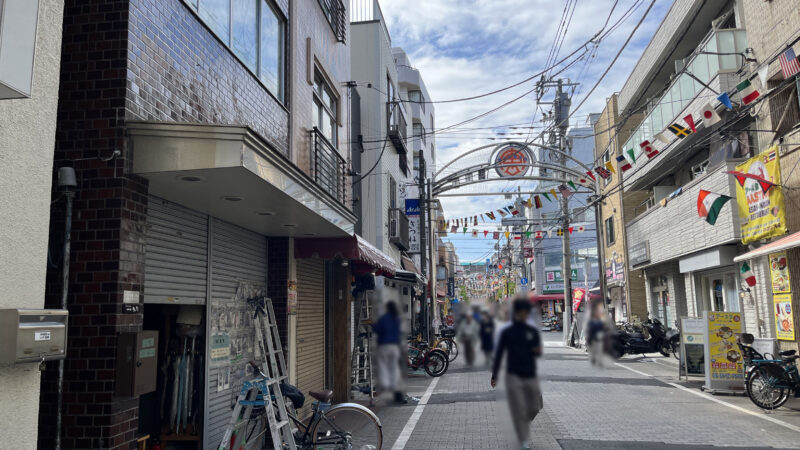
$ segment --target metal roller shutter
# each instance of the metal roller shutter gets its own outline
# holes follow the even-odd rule
[[[152,196],[148,200],[147,227],[145,241],[144,303],[152,303],[205,304],[207,283],[207,238],[208,216],[191,210],[177,204]]]
[[[211,260],[211,297],[209,312],[211,333],[224,332],[230,340],[231,355],[227,361],[210,361],[207,380],[208,396],[206,439],[204,445],[206,449],[217,449],[231,415],[231,408],[243,381],[253,376],[247,370],[247,361],[254,359],[255,332],[249,308],[238,290],[243,283],[255,289],[265,289],[267,272],[267,237],[217,219],[212,219]],[[218,388],[219,380],[225,380],[227,388]],[[209,347],[206,355],[212,354]]]
[[[297,284],[298,298],[296,331],[297,335],[297,386],[306,394],[311,390],[320,390],[325,388],[325,329],[324,260],[312,259],[297,259]],[[311,402],[307,401],[300,413],[304,416],[310,413]]]

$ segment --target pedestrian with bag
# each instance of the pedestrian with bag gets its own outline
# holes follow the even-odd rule
[[[494,320],[487,311],[484,311],[481,316],[480,327],[480,335],[481,349],[485,356],[487,366],[491,366],[492,362],[492,356],[494,348],[494,339],[495,327]]]
[[[513,302],[512,324],[504,329],[501,333],[494,359],[491,380],[491,386],[496,388],[498,374],[503,357],[507,354],[506,374],[505,380],[508,397],[509,407],[517,439],[522,449],[529,449],[530,425],[543,406],[542,396],[539,382],[536,371],[536,359],[542,355],[542,346],[541,337],[538,330],[527,323],[531,309],[531,304],[525,296],[518,296]]]
[[[465,359],[467,366],[473,366],[475,355],[475,350],[474,345],[477,338],[479,329],[477,323],[471,315],[466,315],[458,330],[458,336],[462,343],[464,351]]]
[[[401,373],[399,361],[401,354],[400,338],[401,334],[401,323],[396,303],[390,301],[385,304],[386,311],[378,320],[372,328],[377,337],[378,349],[377,353],[378,383],[380,388],[386,392],[390,391],[394,392],[394,401],[400,403],[406,403],[407,399],[401,388]]]

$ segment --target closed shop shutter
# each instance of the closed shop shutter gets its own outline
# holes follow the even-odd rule
[[[208,219],[206,215],[191,210],[171,202],[151,196],[148,201],[147,227],[145,241],[145,258],[144,303],[204,304],[206,300],[207,266],[207,237]]]
[[[255,331],[250,310],[246,302],[247,297],[265,288],[267,269],[267,237],[217,219],[212,219],[211,260],[211,299],[208,311],[211,337],[209,347],[214,345],[215,337],[223,336],[230,341],[230,358],[209,361],[208,380],[208,413],[205,449],[217,449],[231,415],[231,410],[243,382],[254,376],[247,367],[247,361],[254,359]],[[206,354],[212,355],[210,347]]]
[[[311,390],[320,390],[325,388],[325,328],[324,261],[320,259],[297,259],[297,287],[298,295],[297,320],[297,386],[306,394]],[[310,413],[311,401],[307,401],[303,409],[299,412],[303,417]]]

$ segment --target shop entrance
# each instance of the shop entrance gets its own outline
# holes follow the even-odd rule
[[[740,312],[740,305],[735,271],[726,271],[699,275],[698,311]]]
[[[668,284],[668,280],[666,276],[662,275],[651,279],[651,290],[654,306],[652,310],[657,318],[667,327],[671,326],[675,321],[674,312],[674,305],[672,305],[670,295]]]

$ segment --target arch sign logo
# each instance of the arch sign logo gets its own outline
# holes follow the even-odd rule
[[[493,162],[495,166],[497,174],[501,177],[513,177],[524,176],[528,171],[532,162],[532,154],[528,148],[519,144],[509,144],[496,152],[493,158]]]

